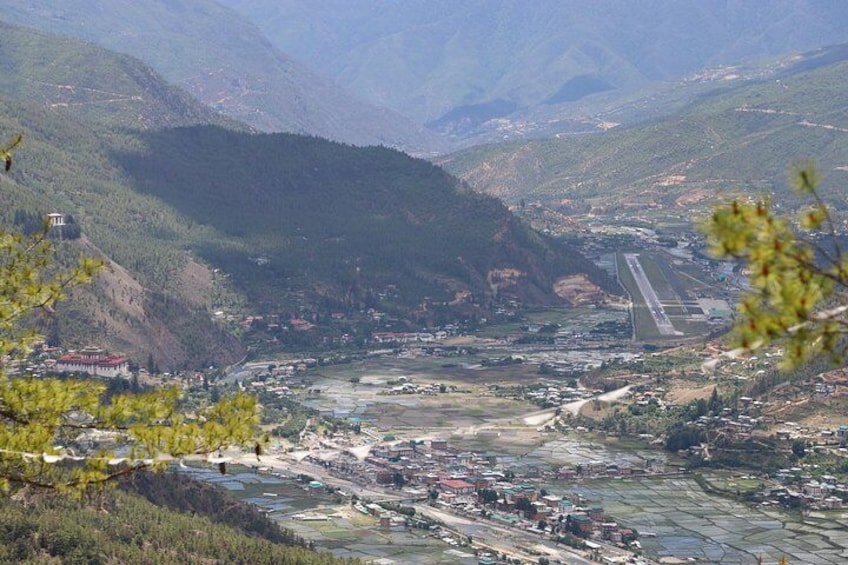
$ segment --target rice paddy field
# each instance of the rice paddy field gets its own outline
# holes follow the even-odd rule
[[[377,520],[342,509],[340,512],[333,512],[334,518],[326,521],[307,521],[285,520],[280,523],[285,527],[291,529],[304,538],[314,540],[317,548],[326,550],[340,557],[360,558],[367,563],[425,565],[431,564],[440,565],[476,565],[476,558],[469,550],[457,549],[429,535],[422,530],[390,531],[381,529]]]
[[[596,481],[579,484],[550,485],[551,492],[573,492],[600,506],[621,524],[639,530],[645,554],[661,561],[672,562],[676,559],[727,565],[753,564],[761,557],[763,563],[776,564],[785,556],[788,563],[823,565],[848,563],[848,512],[814,513],[807,516],[747,505],[740,502],[706,493],[694,479],[682,477],[669,479],[637,479]]]
[[[556,467],[565,465],[569,466],[584,465],[597,461],[601,461],[605,463],[614,463],[620,466],[629,466],[636,467],[644,465],[646,459],[657,459],[666,460],[666,454],[660,451],[635,451],[620,449],[593,441],[582,440],[578,437],[557,435],[554,439],[547,441],[524,456],[524,460],[533,460],[539,464]]]
[[[587,505],[599,505],[623,526],[638,529],[645,556],[667,563],[691,562],[730,565],[754,564],[761,557],[763,563],[776,564],[784,556],[789,564],[832,565],[848,563],[848,512],[813,513],[806,515],[752,506],[707,493],[690,477],[656,479],[609,479],[576,483],[554,482],[543,486],[553,494],[579,494]],[[473,565],[475,559],[462,548],[454,548],[418,530],[392,531],[381,529],[376,518],[359,513],[346,504],[337,504],[329,496],[309,494],[293,480],[258,474],[235,466],[232,474],[222,476],[212,469],[197,469],[190,471],[196,476],[219,484],[238,497],[268,510],[275,519],[304,538],[315,542],[316,547],[340,556],[355,557],[378,563]],[[577,453],[590,446],[585,444],[571,447]],[[302,520],[303,515],[313,519]]]
[[[343,398],[363,406],[359,411],[382,430],[405,434],[429,432],[445,436],[455,448],[497,453],[502,463],[523,463],[544,469],[600,461],[639,466],[646,458],[667,457],[664,453],[639,446],[602,442],[586,434],[563,435],[546,433],[520,422],[521,417],[536,408],[528,404],[485,396],[483,384],[491,379],[506,382],[532,377],[523,366],[492,369],[458,365],[445,368],[432,360],[396,359],[387,364],[372,362],[353,367],[339,368],[340,374],[324,374],[322,384],[327,407]],[[790,563],[820,565],[848,563],[848,512],[816,513],[806,516],[777,509],[754,506],[705,492],[693,478],[681,477],[646,479],[622,479],[545,485],[550,492],[560,494],[575,493],[600,506],[623,525],[639,530],[645,554],[666,564],[687,561],[733,565],[754,564],[759,557],[764,563],[777,564],[783,556]],[[433,553],[435,540],[407,540],[408,550],[418,554],[400,559],[393,548],[375,550],[379,536],[337,531],[332,524],[298,524],[304,537],[331,535],[335,543],[351,549],[360,538],[370,540],[367,544],[374,557],[412,563],[449,563],[458,556],[444,554],[444,547]],[[355,387],[382,388],[385,383],[403,374],[415,382],[440,381],[457,385],[459,392],[431,397],[403,396],[357,395],[342,375],[353,369],[361,380]],[[747,490],[753,485],[717,475],[709,480]]]
[[[344,365],[322,367],[299,375],[305,388],[312,391],[302,401],[325,414],[357,418],[378,436],[392,435],[398,439],[444,437],[457,449],[494,453],[501,463],[547,469],[599,461],[637,466],[649,458],[667,459],[665,453],[648,449],[644,444],[602,440],[588,434],[547,433],[542,425],[527,423],[540,409],[527,402],[499,397],[490,386],[543,381],[537,357],[554,359],[558,355],[583,355],[610,358],[615,350],[558,351],[554,348],[520,349],[505,343],[494,335],[474,343],[476,353],[459,357],[418,355],[376,357]],[[555,494],[578,494],[592,505],[600,505],[622,525],[639,530],[645,555],[663,563],[695,562],[734,565],[761,563],[776,564],[785,556],[787,562],[820,565],[848,563],[848,512],[836,511],[803,515],[770,507],[754,506],[704,491],[693,478],[684,475],[662,478],[618,479],[540,485]],[[381,564],[474,564],[474,558],[460,547],[454,547],[416,530],[396,531],[381,529],[375,518],[357,513],[347,505],[339,505],[327,495],[311,495],[293,480],[262,476],[247,470],[222,476],[210,471],[205,479],[221,484],[235,495],[269,510],[283,525],[335,555],[354,557]],[[448,390],[435,394],[392,394],[390,389],[398,383],[443,384]],[[623,313],[585,310],[589,327],[618,319]],[[715,474],[709,481],[746,491],[756,485]],[[487,367],[486,360],[519,354],[525,357],[526,363]],[[554,320],[566,331],[577,331],[576,321],[564,316]],[[659,291],[671,293],[675,285],[669,283]]]

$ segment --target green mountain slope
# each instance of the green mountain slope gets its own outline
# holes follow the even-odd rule
[[[246,130],[245,126],[217,114],[176,87],[170,86],[148,67],[137,60],[76,40],[64,39],[0,23],[0,49],[4,53],[0,81],[0,132],[25,134],[25,142],[15,156],[15,167],[3,178],[0,220],[9,229],[19,211],[37,215],[52,212],[71,214],[82,229],[84,237],[60,245],[60,259],[66,262],[80,252],[109,259],[109,266],[94,286],[75,293],[75,299],[62,305],[58,319],[44,321],[47,336],[69,347],[96,343],[128,353],[136,359],[145,359],[151,351],[163,368],[232,363],[242,357],[244,348],[225,330],[209,323],[208,309],[213,298],[210,284],[189,287],[179,282],[191,279],[209,280],[208,268],[189,258],[177,242],[192,238],[181,226],[182,220],[165,206],[149,198],[138,197],[128,190],[120,170],[110,163],[109,154],[120,146],[136,144],[135,133],[144,129],[212,122]]]
[[[305,133],[361,145],[383,144],[421,152],[437,150],[442,145],[437,137],[397,114],[368,104],[345,92],[330,80],[315,73],[274,48],[254,26],[236,13],[211,0],[158,0],[141,3],[128,0],[91,1],[87,0],[69,0],[59,3],[48,0],[39,0],[23,3],[12,0],[0,0],[0,20],[86,40],[145,61],[169,80],[211,107],[260,130]]]
[[[57,212],[73,215],[84,237],[58,244],[60,262],[69,263],[80,253],[107,258],[109,264],[95,284],[75,292],[72,300],[61,303],[57,318],[43,320],[47,337],[66,346],[82,346],[93,343],[128,353],[137,361],[152,353],[163,368],[232,363],[242,357],[244,349],[229,333],[209,322],[208,311],[214,300],[212,285],[184,284],[193,277],[204,281],[212,277],[207,267],[186,254],[184,245],[197,237],[180,216],[153,198],[136,195],[128,188],[122,172],[108,158],[116,146],[135,143],[132,130],[117,131],[95,122],[80,122],[59,109],[0,99],[0,132],[25,132],[24,144],[16,153],[14,167],[2,178],[0,220],[6,229],[22,229],[12,224],[18,210],[34,214]]]
[[[182,90],[167,83],[149,67],[131,57],[108,51],[94,45],[0,22],[0,93],[7,97],[25,100],[56,113],[108,125],[142,129],[203,123],[212,123],[243,129],[247,128],[200,103]]]
[[[147,149],[118,157],[137,191],[159,198],[194,222],[205,224],[227,239],[207,242],[199,249],[205,259],[233,276],[236,284],[268,309],[289,312],[305,308],[314,314],[351,313],[370,306],[404,317],[453,304],[457,311],[486,313],[498,299],[540,304],[557,300],[550,288],[557,276],[578,272],[598,273],[592,265],[564,247],[547,240],[517,222],[499,201],[467,190],[453,178],[431,164],[386,148],[355,148],[320,139],[287,135],[248,135],[210,126],[164,130],[143,135]],[[492,278],[499,269],[521,272],[514,285],[492,285]]]
[[[844,86],[848,70],[844,46],[807,54],[773,79],[737,88],[716,89],[674,116],[633,128],[613,130],[600,134],[476,148],[446,157],[438,162],[476,187],[514,202],[522,198],[560,208],[611,215],[634,212],[644,214],[689,216],[694,207],[704,208],[719,195],[741,191],[751,194],[774,192],[785,198],[787,167],[801,159],[813,158],[819,162],[828,186],[835,187],[844,181],[844,168],[848,160],[848,123],[844,112],[848,99]]]
[[[162,369],[228,364],[242,358],[246,347],[210,318],[215,310],[237,315],[270,313],[324,324],[339,313],[347,320],[373,320],[369,308],[393,315],[409,326],[488,315],[501,301],[537,305],[560,301],[551,288],[558,276],[585,272],[603,284],[608,283],[593,265],[565,247],[540,236],[518,222],[497,200],[471,192],[454,178],[429,163],[383,147],[358,148],[317,138],[287,134],[254,134],[213,124],[227,123],[163,81],[140,62],[85,44],[6,27],[1,40],[10,73],[0,81],[0,132],[25,132],[25,141],[10,172],[3,177],[0,222],[9,227],[15,219],[59,212],[73,215],[83,237],[58,243],[62,262],[80,253],[106,257],[110,265],[92,288],[78,291],[61,309],[58,318],[44,320],[47,336],[66,345],[100,344],[145,360],[149,352]],[[61,81],[48,82],[46,68],[62,66]],[[103,93],[121,93],[104,104]],[[86,77],[98,77],[94,89]]]

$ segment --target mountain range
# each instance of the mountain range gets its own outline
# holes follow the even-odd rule
[[[55,212],[73,215],[83,237],[60,245],[61,262],[79,253],[104,257],[108,266],[94,287],[78,291],[45,330],[51,339],[65,345],[103,344],[144,360],[148,351],[160,367],[169,369],[226,364],[243,357],[246,345],[233,337],[233,328],[211,320],[211,312],[222,311],[237,321],[248,314],[271,314],[284,322],[302,320],[328,327],[338,317],[349,331],[379,312],[399,328],[485,316],[503,301],[535,306],[563,302],[552,289],[559,276],[584,272],[609,289],[613,286],[596,267],[566,246],[529,230],[494,198],[474,192],[436,166],[387,147],[360,148],[310,136],[260,133],[211,111],[136,59],[85,43],[3,23],[0,41],[5,72],[0,84],[0,132],[24,132],[25,142],[3,184],[4,206],[0,214],[8,227],[16,218]]]
[[[475,187],[512,203],[534,202],[568,214],[585,213],[610,219],[649,218],[656,222],[675,220],[690,222],[694,213],[707,211],[716,201],[734,194],[758,197],[771,196],[780,207],[794,205],[786,174],[793,164],[813,159],[824,176],[823,190],[836,210],[845,210],[843,185],[848,164],[848,124],[844,110],[848,102],[843,86],[848,78],[848,45],[838,45],[788,57],[756,80],[733,82],[716,75],[700,97],[674,114],[639,125],[583,135],[476,147],[440,158],[437,162]]]
[[[765,3],[742,0],[643,0],[635,3],[612,0],[541,0],[520,3],[513,0],[409,0],[401,2],[376,2],[372,0],[220,0],[253,20],[276,47],[337,81],[343,87],[373,103],[388,107],[467,144],[579,130],[582,122],[598,122],[598,118],[615,110],[637,97],[659,96],[658,106],[681,79],[710,67],[733,65],[847,41],[848,7],[842,3],[823,0],[773,0]]]
[[[160,367],[173,368],[226,364],[244,356],[247,344],[234,337],[240,316],[265,316],[266,339],[283,344],[324,343],[341,335],[360,340],[367,331],[408,328],[486,317],[503,306],[541,306],[565,301],[552,290],[560,276],[584,273],[602,289],[615,292],[614,282],[566,245],[529,229],[492,195],[509,203],[535,202],[562,215],[690,222],[692,210],[702,210],[726,192],[780,193],[787,165],[798,158],[816,156],[831,182],[838,182],[848,159],[844,144],[846,48],[839,46],[769,59],[762,65],[702,70],[682,88],[674,109],[659,110],[657,104],[640,107],[642,118],[629,126],[590,129],[595,133],[516,143],[481,146],[438,158],[436,162],[464,180],[388,146],[359,147],[295,133],[264,133],[199,101],[137,58],[74,39],[3,23],[0,38],[0,131],[25,133],[26,141],[3,185],[5,223],[50,212],[72,214],[83,236],[60,247],[63,263],[79,252],[105,257],[109,266],[94,288],[77,292],[45,330],[53,340],[67,344],[101,343],[141,358],[152,350]],[[128,2],[102,3],[89,19],[40,2],[6,8],[18,19],[44,19],[41,26],[122,42],[159,60],[158,66],[187,80],[205,73],[188,71],[212,56],[212,48],[185,55],[202,30],[218,30],[216,14],[233,15],[232,29],[220,33],[232,50],[228,34],[238,29],[275,56],[282,56],[234,12],[211,2],[175,2],[154,2],[135,28],[116,21],[138,7]],[[570,82],[578,90],[604,89],[597,76]],[[482,110],[493,116],[505,110],[495,102]]]
[[[0,12],[4,21],[95,43],[111,50],[136,57],[152,67],[165,79],[214,109],[261,131],[302,133],[358,145],[383,145],[400,148],[415,153],[428,153],[441,150],[445,145],[438,136],[397,113],[371,104],[346,92],[328,78],[311,70],[272,46],[257,28],[244,17],[212,0],[152,0],[141,3],[128,0],[67,0],[59,3],[48,0],[35,0],[23,3],[11,0],[0,0]]]
[[[141,5],[127,0],[68,0],[60,4],[44,0],[24,3],[0,0],[5,21],[86,40],[140,59],[208,105],[260,131],[302,133],[358,145],[388,145],[418,155],[439,154],[474,144],[590,132],[620,124],[630,125],[678,110],[703,93],[699,79],[711,69],[731,67],[746,78],[771,59],[846,41],[847,10],[841,3],[824,0],[775,0],[767,3],[742,0],[678,1],[646,0],[636,3],[545,0],[529,3],[500,0],[379,2],[372,0],[152,0]]]

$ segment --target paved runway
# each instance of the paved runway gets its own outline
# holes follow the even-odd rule
[[[649,280],[645,274],[638,259],[638,254],[624,254],[625,260],[649,309],[650,312],[661,335],[676,335],[678,334],[667,315],[660,301]]]

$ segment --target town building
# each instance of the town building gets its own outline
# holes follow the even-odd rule
[[[444,492],[452,494],[472,494],[474,491],[474,485],[463,480],[457,479],[447,479],[439,481],[439,488]]]
[[[129,374],[128,359],[122,356],[104,353],[100,348],[88,347],[78,352],[71,352],[64,355],[57,361],[56,368],[57,372],[83,373],[95,376],[99,376],[112,378]]]
[[[442,438],[434,438],[430,440],[430,445],[431,449],[435,450],[439,450],[443,451],[448,449],[448,444],[446,439]]]
[[[572,514],[571,517],[572,521],[576,526],[580,533],[585,534],[590,534],[594,529],[594,524],[591,518],[584,514]]]

